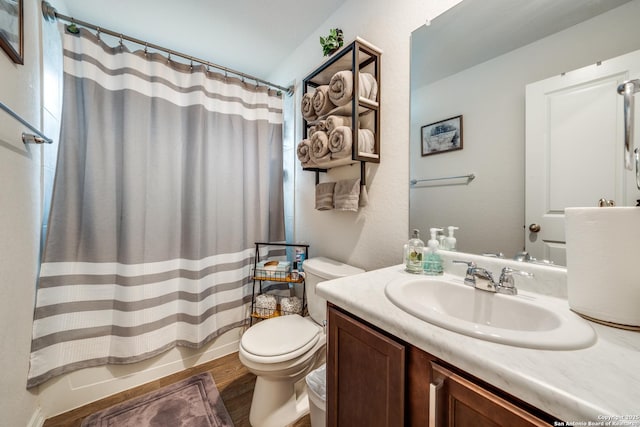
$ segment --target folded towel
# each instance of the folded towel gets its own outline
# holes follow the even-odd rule
[[[315,204],[315,209],[320,210],[328,210],[333,209],[334,199],[334,192],[335,182],[328,182],[326,183],[321,183],[316,185]]]
[[[347,116],[331,115],[327,117],[326,122],[327,132],[331,132],[336,128],[340,126],[346,126],[350,127],[352,124],[352,118]]]
[[[283,315],[302,314],[302,300],[296,296],[291,297],[283,297],[280,302],[281,306],[281,310]]]
[[[316,116],[321,116],[327,113],[332,110],[335,106],[331,101],[328,95],[329,87],[328,85],[322,85],[317,87],[313,95],[312,101],[314,109]]]
[[[339,126],[329,133],[329,148],[331,152],[331,158],[335,159],[347,157],[351,157],[352,153],[352,128],[345,126]]]
[[[301,163],[308,163],[310,160],[310,140],[308,139],[304,139],[298,144],[297,149],[297,156]]]
[[[359,206],[360,207],[366,207],[368,204],[368,194],[366,185],[361,185],[360,187]]]
[[[255,305],[256,313],[261,316],[269,316],[274,315],[277,307],[277,300],[274,295],[262,294],[255,297]]]
[[[329,84],[329,97],[333,103],[338,106],[342,106],[348,104],[351,100],[354,94],[353,81],[353,76],[352,71],[346,70],[338,72],[332,77]],[[372,101],[376,101],[378,89],[377,82],[374,76],[368,73],[359,73],[359,80],[358,96],[366,98]]]
[[[328,136],[325,131],[317,131],[312,135],[311,140],[310,149],[311,147],[310,154],[311,160],[317,163],[325,162],[330,160],[330,156]]]
[[[358,211],[359,206],[360,186],[360,178],[355,179],[341,180],[336,182],[334,192],[334,208],[338,210],[353,211]]]
[[[373,132],[375,132],[375,115],[374,111],[368,111],[368,112],[360,114],[359,117],[359,128],[364,129],[368,129]]]
[[[302,102],[301,109],[303,117],[306,121],[311,121],[316,120],[317,116],[313,107],[313,93],[305,93],[302,98]]]
[[[359,129],[358,140],[358,147],[359,153],[375,154],[375,138],[373,132],[368,129]]]

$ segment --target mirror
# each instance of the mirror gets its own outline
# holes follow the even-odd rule
[[[536,0],[466,0],[411,33],[411,86],[410,179],[418,182],[409,185],[410,199],[409,229],[420,229],[423,240],[427,240],[430,227],[456,226],[457,250],[479,254],[502,253],[509,258],[526,248],[525,239],[535,239],[525,223],[525,88],[529,84],[640,49],[640,32],[637,18],[640,14],[640,0]],[[424,154],[422,132],[433,132],[433,124],[462,115],[463,149]],[[568,171],[578,165],[566,165]],[[473,173],[475,179],[466,178]]]

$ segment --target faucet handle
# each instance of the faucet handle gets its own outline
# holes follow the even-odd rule
[[[514,282],[513,273],[523,277],[534,277],[534,274],[525,271],[513,269],[509,267],[504,267],[502,270],[497,288],[497,292],[513,295],[517,295],[517,289]]]

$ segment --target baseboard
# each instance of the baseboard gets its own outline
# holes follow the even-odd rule
[[[27,425],[27,427],[41,427],[44,425],[45,419],[43,412],[42,414],[42,410],[39,406],[34,412],[31,417]]]

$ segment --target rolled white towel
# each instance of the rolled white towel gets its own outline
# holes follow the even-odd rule
[[[302,114],[304,119],[308,121],[314,121],[317,117],[313,105],[313,93],[305,93],[302,98],[301,107]]]
[[[255,303],[256,313],[261,316],[270,316],[274,314],[277,308],[277,300],[274,295],[262,294],[255,297]]]
[[[368,112],[360,114],[359,117],[359,128],[364,129],[368,129],[373,132],[375,132],[375,115],[374,111],[368,111]]]
[[[348,104],[351,100],[354,94],[353,81],[353,76],[352,71],[346,70],[338,72],[332,76],[329,85],[329,99],[337,106],[342,106]],[[359,73],[359,80],[358,96],[366,98],[372,101],[376,101],[378,89],[377,82],[374,76],[369,73]]]
[[[375,138],[373,132],[368,129],[359,129],[358,138],[358,149],[360,153],[375,154]]]
[[[327,113],[332,110],[335,106],[332,102],[328,95],[329,87],[328,85],[322,85],[317,87],[313,95],[312,102],[315,113],[318,117],[323,115]]]
[[[316,163],[322,163],[326,162],[330,160],[330,154],[328,136],[326,132],[322,131],[318,131],[313,134],[311,138],[310,153],[311,160]]]
[[[327,131],[330,132],[336,128],[340,126],[346,126],[350,127],[352,124],[352,118],[347,116],[331,115],[327,117],[326,122]]]
[[[302,314],[302,300],[295,296],[289,298],[285,297],[281,299],[281,310],[283,315]]]
[[[329,148],[331,152],[331,158],[334,159],[349,157],[352,155],[352,129],[347,126],[337,126],[329,135]]]
[[[300,162],[304,164],[309,162],[310,158],[310,140],[308,139],[304,139],[298,144],[297,149],[297,156]]]

